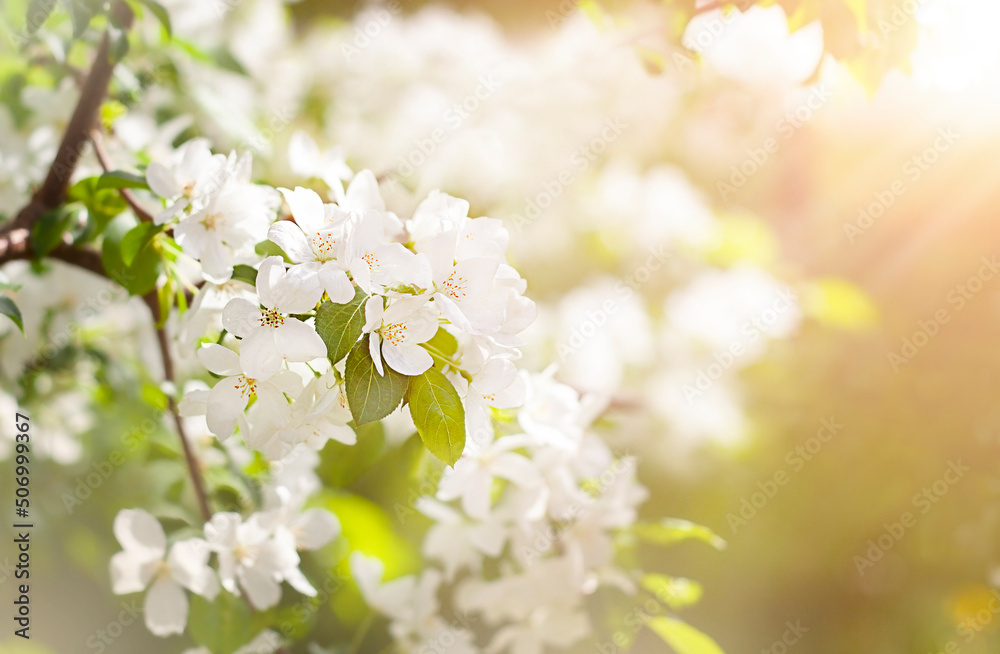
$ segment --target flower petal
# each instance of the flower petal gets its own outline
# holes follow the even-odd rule
[[[296,187],[294,191],[284,188],[279,189],[288,205],[296,222],[301,228],[303,232],[312,233],[322,229],[325,225],[325,213],[322,199],[315,191],[302,187]]]
[[[405,375],[414,376],[424,373],[433,365],[433,359],[427,350],[418,345],[407,342],[399,345],[394,345],[386,339],[381,349],[386,362],[392,369]]]
[[[287,360],[293,362],[306,362],[327,356],[327,349],[325,344],[314,328],[301,321],[293,318],[285,319],[285,323],[274,330],[274,341],[280,354]]]
[[[193,538],[176,542],[172,547],[168,557],[168,561],[172,576],[177,583],[195,593],[213,600],[219,590],[219,583],[215,573],[208,565],[208,561],[211,551],[207,542],[199,538]]]
[[[160,637],[183,633],[186,626],[188,611],[188,600],[182,588],[170,578],[163,578],[154,583],[147,594],[144,605],[145,623],[150,632]]]
[[[276,343],[276,334],[278,330],[270,327],[257,327],[243,341],[240,352],[241,366],[247,376],[259,380],[267,380],[281,369],[283,358]]]
[[[245,298],[234,298],[227,303],[223,311],[222,321],[224,329],[240,338],[245,338],[256,328],[260,326],[261,310]]]
[[[126,552],[132,552],[144,558],[157,558],[162,559],[166,552],[166,537],[162,527],[155,517],[141,509],[124,509],[119,512],[114,521],[113,530],[118,541]]]
[[[268,239],[278,245],[288,256],[291,261],[301,263],[315,260],[315,255],[307,238],[300,227],[289,221],[279,221],[271,226],[268,231]]]
[[[204,346],[197,351],[197,355],[202,364],[211,372],[217,375],[221,375],[226,377],[241,375],[243,371],[240,367],[238,354],[230,349],[218,344],[209,344]]]

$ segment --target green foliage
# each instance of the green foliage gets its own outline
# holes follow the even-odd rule
[[[660,574],[645,574],[641,580],[641,586],[673,609],[678,610],[695,604],[701,599],[703,592],[701,585],[693,580]]]
[[[17,326],[23,334],[24,333],[23,320],[20,312],[17,306],[9,297],[0,295],[0,314],[4,315],[11,319]]]
[[[191,636],[197,643],[206,647],[214,654],[231,654],[252,639],[250,610],[244,600],[222,590],[213,602],[194,594],[190,595],[191,603],[190,607],[188,629]]]
[[[382,456],[385,450],[385,441],[384,428],[381,422],[374,422],[355,428],[358,442],[354,445],[345,445],[334,440],[328,441],[321,452],[321,463],[319,467],[319,473],[326,484],[332,487],[343,488],[351,485]]]
[[[364,309],[367,296],[360,288],[355,288],[355,297],[344,305],[328,301],[323,302],[317,311],[316,318],[316,330],[327,346],[329,360],[334,364],[346,357],[361,336],[365,321]]]
[[[244,264],[239,264],[234,266],[232,279],[235,280],[244,282],[256,287],[256,282],[258,271],[251,266]]]
[[[148,190],[149,188],[144,176],[120,170],[116,170],[106,172],[99,177],[96,186],[97,190],[109,189],[136,188]]]
[[[425,344],[433,348],[436,352],[448,357],[455,355],[458,349],[458,341],[452,334],[443,328],[439,328],[433,337]]]
[[[65,233],[73,226],[85,223],[86,219],[85,211],[79,204],[69,204],[47,212],[41,216],[32,228],[30,239],[35,256],[39,258],[45,256],[61,244]]]
[[[146,238],[150,231],[148,222],[136,227],[134,217],[122,215],[112,221],[105,230],[101,253],[102,262],[105,270],[109,277],[119,283],[133,295],[144,295],[154,290],[161,266],[161,259],[155,247],[151,247],[152,237]],[[126,263],[124,254],[129,254],[130,263]],[[123,253],[123,245],[127,245],[127,251]]]
[[[421,375],[410,378],[409,401],[411,416],[425,447],[436,457],[449,465],[454,465],[463,452],[466,439],[465,414],[461,399],[454,387],[444,374],[433,367]]]
[[[68,192],[69,200],[82,203],[87,210],[87,224],[82,233],[77,236],[77,242],[86,242],[97,238],[104,230],[112,219],[124,212],[127,207],[127,203],[114,188],[100,188],[102,176],[96,176],[82,179],[71,187]]]
[[[725,549],[726,545],[724,540],[707,527],[684,520],[667,518],[657,522],[641,522],[633,525],[632,532],[642,540],[659,545],[670,545],[681,541],[694,539],[704,542],[719,550]]]
[[[348,354],[345,371],[346,390],[349,406],[356,422],[359,426],[379,420],[385,417],[398,407],[406,392],[409,378],[393,370],[383,361],[384,375],[379,375],[369,351],[370,334],[361,339]]]
[[[723,650],[708,636],[684,622],[674,618],[660,616],[652,619],[646,625],[659,636],[678,654],[723,654]]]

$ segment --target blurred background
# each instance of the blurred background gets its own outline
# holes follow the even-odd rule
[[[320,175],[323,160],[345,160],[353,169],[372,168],[400,216],[434,187],[471,200],[474,214],[504,219],[514,258],[541,310],[526,350],[529,368],[558,362],[557,376],[580,389],[614,395],[604,428],[618,452],[638,455],[640,479],[651,489],[645,517],[675,516],[709,526],[729,542],[723,553],[695,544],[640,552],[645,568],[698,579],[705,596],[685,617],[729,652],[994,653],[999,646],[1000,412],[995,401],[1000,363],[992,341],[1000,318],[1000,234],[993,215],[1000,200],[994,162],[1000,141],[1000,58],[992,34],[1000,8],[987,0],[929,0],[875,4],[863,52],[842,46],[858,35],[825,16],[816,22],[789,15],[811,3],[782,2],[725,12],[704,4],[394,0],[380,5],[314,0],[171,0],[175,45],[161,46],[156,22],[144,24],[113,98],[129,110],[111,121],[122,146],[151,153],[196,134],[255,154],[255,176],[279,186]],[[86,640],[119,615],[121,599],[110,595],[105,562],[117,548],[107,528],[118,509],[179,494],[175,468],[158,473],[157,459],[176,456],[155,415],[154,364],[123,362],[118,380],[86,368],[87,342],[70,349],[33,387],[49,390],[63,384],[100,400],[94,411],[71,399],[41,418],[51,461],[35,475],[35,495],[48,505],[35,559],[46,604],[36,617],[41,652],[104,651]],[[46,134],[18,118],[18,106],[44,107],[56,125],[67,117],[74,91],[62,73],[49,73],[29,95],[11,89],[18,79],[43,76],[10,47],[3,55],[2,212],[20,205],[18,186],[31,181],[29,142],[44,164]],[[123,447],[119,435],[147,417],[156,424],[119,473],[90,491],[100,499],[68,510],[64,494],[91,471],[73,447],[101,456]],[[394,551],[401,571],[412,565],[415,549],[384,513],[351,504],[369,523],[351,538]],[[182,651],[132,628],[106,648],[107,652]],[[8,380],[41,344],[17,345],[9,332],[0,343]],[[102,339],[133,330],[131,314],[106,310],[94,319]],[[406,490],[339,476],[337,483],[380,501]],[[644,634],[633,651],[664,652],[667,646]],[[72,315],[80,288],[69,284],[59,306]],[[10,26],[22,19],[24,2],[3,3]],[[349,598],[332,607],[350,628]],[[895,66],[875,65],[874,51]]]

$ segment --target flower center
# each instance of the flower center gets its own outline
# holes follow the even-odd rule
[[[407,328],[405,324],[399,323],[397,324],[385,325],[380,329],[381,335],[395,347],[404,341],[406,337],[406,332]]]
[[[241,391],[241,397],[245,398],[250,396],[256,394],[257,384],[257,380],[253,378],[249,378],[244,375],[241,375],[234,387]]]
[[[468,286],[467,280],[464,277],[458,276],[456,271],[453,271],[443,283],[442,286],[445,293],[454,299],[458,300],[466,297],[466,290]]]
[[[202,221],[203,226],[209,231],[217,231],[219,224],[223,215],[219,212],[207,214]]]
[[[322,260],[332,258],[332,254],[336,245],[336,240],[332,234],[324,234],[317,232],[312,238],[312,245],[314,250]]]
[[[367,264],[369,268],[370,272],[374,273],[376,271],[380,268],[380,262],[377,256],[372,252],[367,252],[362,258]]]
[[[276,328],[284,324],[284,316],[274,309],[267,309],[262,312],[260,320],[260,325],[269,327]]]

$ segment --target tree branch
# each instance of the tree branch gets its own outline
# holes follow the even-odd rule
[[[119,193],[136,215],[139,220],[143,222],[154,222],[153,216],[144,208],[140,204],[131,189],[125,188],[119,188]],[[92,133],[90,139],[101,167],[106,172],[112,170],[111,163],[103,144],[100,132],[95,129]]]
[[[200,511],[205,522],[209,521],[212,516],[199,461],[186,434],[176,402],[172,394],[168,394],[168,404],[173,417],[182,446],[189,473],[192,480]],[[162,360],[165,380],[176,389],[175,374],[168,336],[165,327],[157,327],[157,339]],[[156,325],[160,322],[160,310],[156,290],[143,297],[152,312]]]

